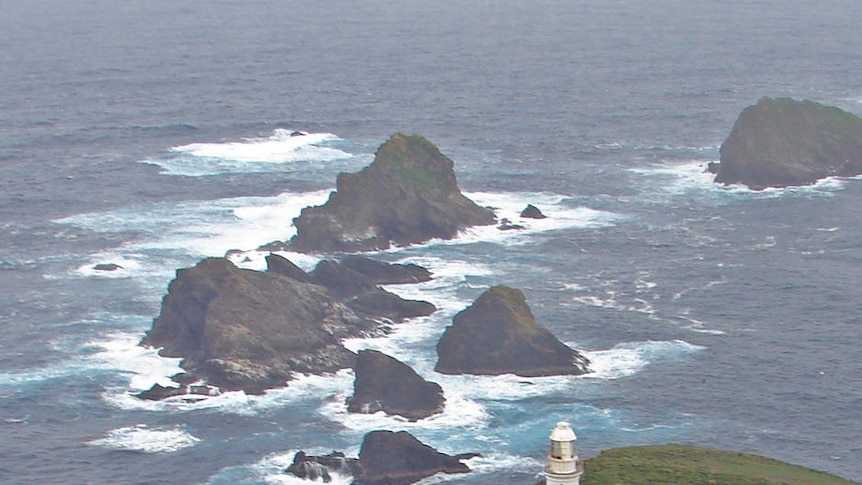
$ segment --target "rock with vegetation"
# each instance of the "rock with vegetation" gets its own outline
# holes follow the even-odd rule
[[[443,390],[437,383],[426,381],[407,365],[381,352],[373,350],[363,350],[358,353],[354,369],[355,373],[354,394],[347,401],[349,412],[369,414],[382,411],[390,415],[401,415],[412,422],[442,412],[444,403]]]
[[[437,346],[438,360],[435,371],[446,374],[464,374],[497,375],[510,373],[526,377],[561,375],[580,375],[588,372],[588,359],[561,342],[545,327],[536,323],[522,291],[504,286],[495,286],[486,291],[469,307],[456,315],[451,326],[447,327]]]
[[[798,101],[787,98],[764,98],[742,111],[728,137],[721,146],[721,161],[717,168],[716,182],[726,184],[743,184],[753,189],[807,185],[829,176],[853,176],[862,174],[862,119],[840,109],[809,101]]]
[[[418,440],[406,431],[395,432],[382,430],[368,433],[364,438],[359,455],[359,460],[354,469],[354,485],[407,485],[442,472],[449,474],[470,472],[469,467],[460,461],[479,456],[474,453],[451,456],[439,452]]]
[[[438,238],[449,239],[465,228],[477,225],[489,225],[495,222],[495,215],[490,209],[480,207],[461,193],[456,180],[453,161],[440,153],[439,149],[422,136],[397,133],[380,146],[372,164],[357,173],[341,173],[337,178],[336,189],[323,206],[306,207],[294,221],[297,233],[290,243],[291,248],[298,251],[351,252],[363,250],[386,249],[392,244],[402,246]]]
[[[341,345],[339,338],[371,334],[378,330],[378,324],[366,316],[360,315],[340,303],[319,285],[301,282],[275,272],[262,272],[240,269],[224,258],[206,258],[193,267],[179,270],[162,302],[161,312],[142,342],[146,346],[161,347],[160,354],[169,357],[183,357],[182,367],[192,374],[224,389],[257,393],[269,388],[284,386],[294,373],[314,373],[331,372],[352,366],[356,355]]]
[[[619,448],[604,451],[585,462],[582,483],[592,485],[650,485],[654,484],[675,485],[708,484],[737,485],[852,485],[853,482],[821,472],[759,456],[743,453],[680,445],[660,445]]]

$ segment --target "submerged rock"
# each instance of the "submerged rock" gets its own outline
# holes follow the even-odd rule
[[[588,372],[589,361],[579,353],[562,343],[543,326],[537,324],[520,290],[502,286],[495,286],[486,291],[469,307],[456,315],[451,326],[447,327],[437,345],[438,359],[435,371],[445,374],[464,374],[497,375],[510,373],[526,377],[558,375],[580,375]]]
[[[402,246],[438,238],[448,239],[456,236],[459,230],[472,226],[493,224],[496,218],[491,210],[480,207],[461,193],[458,187],[454,171],[454,162],[440,153],[437,147],[421,136],[396,133],[379,148],[372,164],[357,173],[341,173],[337,178],[337,187],[323,206],[306,207],[294,221],[297,233],[290,243],[292,250],[307,251],[346,252],[388,248],[393,243]]]
[[[443,390],[437,383],[426,381],[407,365],[381,352],[373,350],[363,350],[358,353],[354,369],[355,373],[354,394],[347,401],[349,412],[369,414],[381,411],[391,415],[399,415],[414,421],[442,412],[444,403]]]
[[[822,178],[830,176],[853,176],[862,174],[862,119],[840,109],[809,101],[797,101],[787,98],[765,98],[760,99],[756,105],[747,108],[741,113],[728,137],[721,146],[721,162],[717,167],[715,182],[726,184],[743,184],[753,189],[811,184]]]

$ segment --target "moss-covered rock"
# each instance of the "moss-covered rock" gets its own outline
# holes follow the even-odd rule
[[[558,375],[578,375],[588,372],[588,359],[561,342],[545,327],[537,324],[522,292],[505,286],[495,286],[486,291],[469,307],[455,316],[452,325],[447,327],[437,346],[438,360],[435,370],[445,374],[464,374],[497,375],[509,373],[527,377]]]
[[[675,485],[707,484],[726,485],[851,485],[855,483],[825,473],[751,454],[672,444],[668,445],[629,447],[607,450],[585,462],[582,483],[592,485],[650,485],[654,484]]]
[[[854,176],[862,173],[862,119],[842,110],[810,101],[798,101],[787,98],[761,98],[758,103],[743,110],[721,148],[721,159],[715,181],[726,184],[743,184],[755,189],[811,184],[827,176]]]
[[[388,248],[392,244],[407,245],[435,238],[449,239],[457,235],[458,231],[471,226],[492,224],[496,221],[492,211],[478,206],[459,191],[454,171],[454,162],[440,153],[439,149],[423,137],[416,135],[409,136],[397,133],[379,148],[372,164],[355,174],[343,173],[337,177],[336,189],[323,206],[305,208],[294,221],[297,233],[290,243],[292,249],[302,251],[347,252]]]

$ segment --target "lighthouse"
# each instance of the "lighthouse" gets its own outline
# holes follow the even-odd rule
[[[546,485],[580,485],[580,480],[583,470],[579,465],[575,444],[576,436],[569,423],[561,420],[552,431],[550,435],[551,446],[546,467],[544,472]]]

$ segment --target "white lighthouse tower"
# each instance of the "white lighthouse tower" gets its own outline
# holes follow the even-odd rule
[[[579,467],[575,444],[576,436],[568,422],[562,421],[557,423],[550,436],[551,445],[548,457],[548,463],[544,471],[546,485],[580,485],[580,478],[584,470]]]

